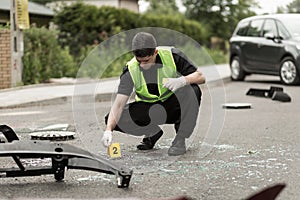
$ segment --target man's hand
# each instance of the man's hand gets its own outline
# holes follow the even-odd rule
[[[105,131],[101,140],[104,146],[107,147],[110,145],[111,145],[112,141],[112,131]]]
[[[173,91],[173,92],[182,87],[188,84],[187,83],[187,82],[184,76],[182,76],[178,78],[168,78],[168,81],[162,86],[166,88],[167,88],[172,91]]]

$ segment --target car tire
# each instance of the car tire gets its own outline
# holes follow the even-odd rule
[[[294,85],[299,84],[300,81],[299,72],[297,69],[296,65],[294,61],[291,57],[286,57],[281,61],[279,74],[280,76],[281,82],[287,85]]]
[[[245,79],[246,73],[242,67],[241,68],[240,60],[238,56],[234,56],[231,61],[230,65],[231,75],[231,80],[236,81],[243,81]]]

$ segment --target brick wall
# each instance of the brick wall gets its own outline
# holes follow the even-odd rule
[[[0,30],[0,89],[8,88],[11,87],[11,49],[10,30],[5,29],[1,29],[3,30]]]

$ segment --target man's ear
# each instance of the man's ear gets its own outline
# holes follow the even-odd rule
[[[155,49],[154,54],[155,55],[159,54],[158,53],[158,49]]]

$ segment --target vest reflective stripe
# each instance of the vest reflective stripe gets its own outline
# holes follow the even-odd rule
[[[170,49],[166,49],[158,48],[158,55],[160,56],[163,66],[164,67],[158,68],[157,75],[157,81],[158,86],[159,96],[152,94],[149,93],[143,74],[140,68],[139,64],[135,58],[135,57],[130,60],[127,64],[130,73],[134,84],[136,95],[135,99],[138,101],[150,102],[163,101],[173,94],[172,91],[168,90],[168,89],[163,87],[163,78],[173,78],[177,77],[176,66]]]

